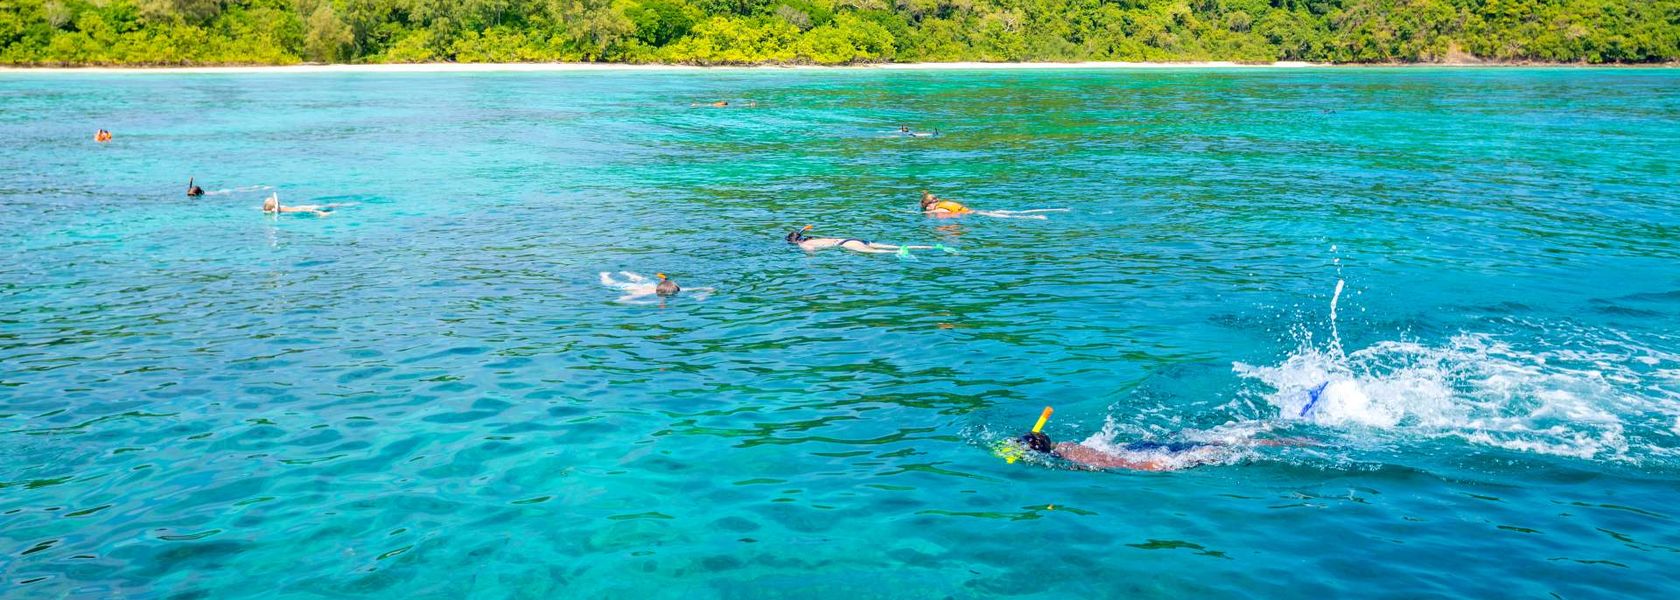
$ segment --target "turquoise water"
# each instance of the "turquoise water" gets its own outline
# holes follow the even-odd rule
[[[0,594],[10,597],[983,597],[1668,597],[1680,586],[1680,71],[1337,69],[972,72],[774,71],[336,75],[0,74],[0,403]],[[1169,473],[1103,473],[997,460],[987,446],[1026,427],[1049,404],[1051,436],[1100,446],[1142,439],[1309,438],[1314,446],[1246,448],[1222,464]],[[781,236],[810,222],[819,234],[959,248],[904,258],[793,250]],[[985,209],[1071,208],[1046,219],[923,219],[913,204],[923,187]],[[718,291],[623,303],[599,274],[623,269]],[[285,203],[353,203],[327,218],[261,215],[261,198],[277,192]],[[1297,418],[1308,385],[1337,382],[1312,418]],[[901,122],[945,134],[928,140],[891,136]],[[754,108],[689,109],[717,97]],[[183,198],[189,175],[211,194]]]

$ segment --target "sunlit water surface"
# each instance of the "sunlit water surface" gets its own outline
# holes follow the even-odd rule
[[[1666,597],[1680,592],[1680,79],[1674,70],[1330,70],[1000,72],[728,71],[683,74],[1,75],[0,79],[0,573],[0,594],[15,597],[1037,597]],[[990,444],[1024,429],[1050,404],[1052,437],[1104,446],[1136,440],[1308,438],[1316,445],[1244,450],[1224,464],[1171,473],[1093,473],[995,458]],[[809,222],[818,234],[955,247],[903,257],[795,251],[781,236]],[[923,187],[985,209],[1071,208],[1046,219],[925,220],[914,208]],[[670,274],[714,294],[625,304],[599,273]],[[261,198],[276,191],[286,203],[353,203],[327,218],[261,215]],[[1312,417],[1298,418],[1308,387],[1336,381]],[[934,139],[893,136],[900,123],[944,134]],[[211,194],[184,198],[189,175]]]

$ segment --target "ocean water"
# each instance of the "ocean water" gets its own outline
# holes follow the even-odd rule
[[[1674,597],[1680,586],[1680,71],[1567,69],[1179,69],[1126,71],[765,71],[418,74],[0,74],[0,533],[0,596],[22,598],[525,598]],[[1093,472],[993,456],[992,443],[1025,430],[1048,404],[1053,438],[1109,448],[1136,440],[1216,440],[1241,448],[1221,463],[1167,473]],[[805,223],[822,235],[952,247],[900,256],[798,251],[781,238]],[[922,188],[989,210],[1068,208],[1040,219],[924,219],[914,204]],[[661,302],[602,284],[602,272],[667,273],[692,291]],[[348,203],[327,217],[261,214],[268,193],[290,204]],[[1320,404],[1302,418],[1307,390],[1324,383]],[[896,137],[900,123],[941,136]],[[188,176],[211,193],[185,199]]]

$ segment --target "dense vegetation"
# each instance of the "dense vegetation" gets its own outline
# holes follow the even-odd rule
[[[771,62],[833,64],[888,61],[1233,60],[1238,61],[1423,62],[1472,58],[1556,62],[1651,62],[1680,60],[1680,0],[0,0],[0,64],[284,64],[300,62],[428,62],[598,61],[727,64]]]

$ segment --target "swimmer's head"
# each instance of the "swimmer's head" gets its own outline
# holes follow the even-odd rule
[[[277,212],[279,207],[278,203],[277,194],[270,194],[272,195],[264,200],[262,210],[265,212]]]
[[[797,244],[808,239],[803,233],[812,229],[813,225],[807,225],[803,227],[790,232],[785,238],[788,243]]]
[[[1049,437],[1045,434],[1041,432],[1030,432],[1017,438],[1016,442],[1022,446],[1035,452],[1044,453],[1050,453],[1054,450],[1054,445]]]

